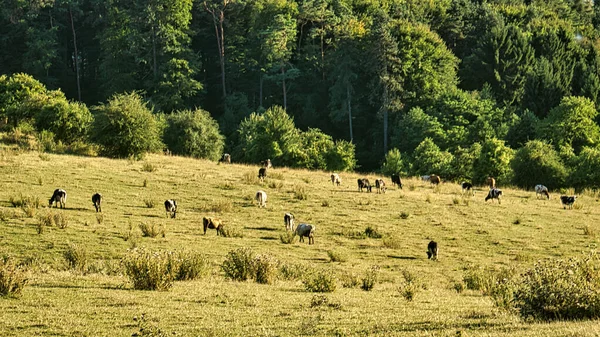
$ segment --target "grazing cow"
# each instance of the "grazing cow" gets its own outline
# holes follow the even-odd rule
[[[177,204],[176,200],[169,199],[164,202],[165,209],[167,217],[175,218],[176,216],[177,208]]]
[[[565,210],[568,206],[570,210],[571,209],[573,208],[573,205],[576,200],[576,196],[575,195],[571,196],[564,196],[564,195],[560,197],[562,205],[564,205],[563,206]]]
[[[486,178],[486,183],[490,189],[495,189],[496,187],[496,182],[494,178],[490,176]]]
[[[438,185],[441,183],[441,178],[439,176],[435,175],[431,175],[429,180],[431,184]]]
[[[294,215],[290,213],[285,213],[284,216],[284,222],[287,231],[291,231],[294,230]]]
[[[486,195],[485,201],[487,201],[491,198],[493,203],[493,199],[497,199],[499,204],[501,203],[502,190],[495,188],[491,189],[490,189],[487,196]]]
[[[261,162],[261,165],[266,168],[272,168],[272,165],[270,159],[268,159],[266,160]]]
[[[462,191],[463,195],[466,192],[470,192],[474,195],[473,185],[471,183],[467,182],[463,182],[461,183]]]
[[[391,176],[391,180],[393,185],[397,185],[401,190],[402,188],[402,182],[399,174],[392,174]]]
[[[430,175],[424,175],[422,176],[421,177],[422,181],[426,182],[430,181],[431,177]]]
[[[255,198],[259,207],[266,207],[267,196],[266,192],[260,190],[256,192]]]
[[[49,205],[50,209],[53,205],[55,202],[57,209],[59,204],[60,204],[60,208],[66,208],[66,206],[67,192],[63,189],[56,189],[53,193],[52,197],[49,200]]]
[[[384,193],[386,192],[386,188],[385,183],[383,180],[384,179],[376,179],[376,185],[377,193]]]
[[[331,178],[332,184],[334,184],[338,186],[340,186],[341,182],[341,178],[340,177],[337,173],[333,173],[332,175],[331,173]]]
[[[208,228],[209,229],[216,229],[218,237],[220,235],[225,236],[224,230],[224,226],[221,220],[219,219],[214,218],[210,217],[204,217],[203,220],[203,224],[204,236],[206,233]]]
[[[358,189],[361,193],[364,187],[368,192],[372,192],[372,187],[370,184],[369,180],[365,178],[361,179],[358,179]]]
[[[309,244],[314,244],[314,233],[316,229],[316,226],[309,224],[300,223],[296,228],[295,231],[295,235],[301,236],[300,237],[300,242],[304,242],[304,237],[308,237],[309,239]]]
[[[267,175],[267,168],[265,167],[263,167],[259,169],[258,177],[261,181],[265,181],[264,180]]]
[[[438,256],[438,246],[437,242],[433,241],[430,241],[427,247],[427,253],[428,259],[430,259],[437,260]]]
[[[543,196],[547,196],[546,197],[549,201],[550,197],[549,192],[547,187],[543,185],[540,184],[535,186],[536,198],[538,198],[541,196],[543,199]]]
[[[97,213],[98,212],[102,212],[101,207],[102,199],[102,195],[99,193],[95,193],[92,197],[92,201],[95,207]]]
[[[222,163],[231,164],[231,158],[230,154],[226,153],[225,154],[224,153],[219,161],[219,163]]]

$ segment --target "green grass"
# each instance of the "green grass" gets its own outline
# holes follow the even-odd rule
[[[466,266],[526,269],[539,259],[575,256],[598,246],[600,211],[594,196],[583,194],[577,199],[578,209],[563,210],[558,198],[549,201],[535,200],[530,192],[503,187],[503,204],[484,202],[482,189],[467,203],[454,201],[460,193],[459,184],[445,183],[436,189],[416,179],[402,178],[409,187],[401,191],[391,187],[385,195],[357,192],[355,185],[332,186],[327,172],[276,168],[264,184],[255,179],[258,166],[230,165],[173,156],[147,155],[146,160],[159,169],[151,173],[141,173],[142,162],[50,154],[41,159],[38,153],[17,151],[7,147],[0,150],[0,214],[0,256],[8,255],[19,261],[36,261],[29,269],[29,281],[19,297],[0,298],[0,336],[129,336],[140,329],[134,318],[143,316],[168,335],[187,336],[296,336],[303,333],[321,336],[455,336],[458,332],[470,336],[596,336],[599,321],[541,323],[522,320],[519,316],[496,308],[491,299],[474,290],[456,290],[458,280],[463,280]],[[187,281],[175,281],[169,291],[136,291],[118,263],[135,246],[157,251],[200,253],[207,262],[205,277]],[[279,275],[271,284],[227,281],[220,267],[228,252],[242,247],[271,256],[281,263]],[[52,209],[69,219],[66,229],[45,225],[43,234],[37,235],[38,216],[29,217],[10,203],[24,195],[41,200],[37,215],[47,213],[45,200],[59,187],[68,190],[67,209]],[[316,224],[315,245],[295,241],[284,245],[279,237],[286,232],[282,219],[284,212],[293,212],[297,222]],[[316,270],[335,274],[335,292],[325,294],[328,302],[337,306],[313,305],[315,293],[306,291],[303,280]],[[89,268],[85,274],[67,268],[63,254],[73,245],[84,247]],[[216,216],[241,237],[229,238],[216,236],[214,229],[202,236],[202,217]],[[163,207],[146,208],[144,199],[157,200],[176,199],[179,207],[176,219],[167,218]],[[138,223],[162,224],[168,235],[152,238],[142,236]],[[427,287],[419,287],[411,301],[406,300],[405,275],[406,269]],[[361,290],[362,279],[371,266],[378,266],[377,283],[370,292]],[[267,191],[269,208],[259,209],[248,197],[262,189]],[[90,198],[96,190],[104,195],[102,221],[98,220]],[[440,261],[427,261],[426,248],[431,239],[439,243]],[[332,263],[327,251],[340,249],[351,259],[343,263]],[[342,173],[343,182],[366,176],[374,181],[375,175]],[[376,229],[382,238],[364,236],[366,228]],[[141,182],[146,174],[152,181],[144,187]]]

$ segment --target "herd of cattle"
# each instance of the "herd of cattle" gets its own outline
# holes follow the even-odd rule
[[[294,215],[288,212],[284,214],[284,223],[286,230],[292,232],[294,236],[299,236],[302,243],[307,236],[309,244],[314,244],[314,238],[316,226],[311,224],[301,223],[294,227]],[[204,235],[208,229],[215,229],[218,235],[225,235],[225,227],[223,223],[220,219],[209,217],[203,217],[203,225]],[[49,201],[49,207],[56,205],[57,208],[66,208],[67,193],[64,189],[56,189]],[[485,201],[497,199],[499,204],[501,203],[502,191],[496,187],[496,180],[492,177],[488,177],[486,183],[489,188]],[[168,217],[175,218],[177,213],[177,204],[176,200],[169,199],[164,202],[165,210]],[[268,170],[273,167],[269,158],[261,163],[262,167],[259,169],[258,177],[261,182],[267,177]],[[438,253],[438,243],[432,240],[428,245],[427,250],[428,259],[437,259]],[[266,207],[267,197],[267,192],[260,190],[256,192],[255,197],[258,207]],[[372,192],[372,187],[369,180],[365,178],[361,178],[357,180],[359,192],[365,191]],[[543,185],[535,185],[536,198],[543,197],[550,199],[550,195],[547,187]],[[564,208],[572,209],[576,196],[571,196],[561,195],[560,200]],[[102,196],[99,192],[92,195],[92,202],[97,212],[102,212]],[[379,178],[375,180],[376,193],[386,193],[387,189],[384,179]],[[442,181],[440,177],[436,175],[425,175],[420,178],[434,185],[439,185]],[[474,194],[473,184],[469,182],[462,182],[461,185],[463,194],[468,193]],[[392,185],[402,189],[403,185],[399,174],[392,174],[391,179]],[[338,173],[333,173],[330,177],[333,185],[341,186],[342,180]],[[225,153],[218,162],[223,163],[231,163],[231,156]]]

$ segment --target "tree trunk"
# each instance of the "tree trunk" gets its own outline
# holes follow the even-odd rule
[[[77,46],[77,41],[76,34],[74,26],[73,17],[71,8],[69,8],[69,12],[71,24],[72,33],[73,37],[74,53],[74,58],[76,73],[76,80],[77,86],[78,100],[81,101],[81,92],[79,66],[79,58]]]
[[[351,99],[350,85],[348,83],[347,85],[347,103],[349,119],[349,125],[350,137],[350,141],[353,142],[353,133],[352,118]]]
[[[259,81],[259,107],[263,107],[263,75],[261,71]]]
[[[382,105],[383,113],[383,150],[384,156],[387,152],[388,142],[388,93],[387,85],[384,89],[383,106]]]
[[[284,110],[288,111],[287,110],[287,95],[286,91],[285,72],[284,67],[282,64],[281,69],[282,79],[283,97],[283,104]]]
[[[154,24],[152,27],[152,41],[153,61],[153,77],[156,82],[158,75],[157,63],[156,48],[156,30]]]
[[[221,71],[222,93],[223,100],[226,96],[225,62],[224,32],[223,22],[224,24],[224,11],[230,0],[223,0],[223,6],[218,9],[213,8],[209,8],[205,0],[204,7],[206,12],[210,13],[213,19],[213,25],[214,25],[217,43]]]

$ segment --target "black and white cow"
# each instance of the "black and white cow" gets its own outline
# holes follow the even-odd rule
[[[576,197],[575,195],[571,196],[566,196],[564,195],[560,197],[561,202],[565,210],[567,207],[572,210],[574,202],[576,201]]]
[[[372,192],[372,187],[370,184],[369,180],[365,178],[361,179],[359,179],[357,180],[358,184],[358,189],[361,193],[363,189],[364,187],[368,192]]]
[[[219,161],[219,163],[223,162],[221,163],[231,164],[231,158],[230,154],[226,153],[225,154],[224,153]]]
[[[258,177],[261,181],[265,181],[264,180],[267,175],[267,169],[266,167],[261,167],[263,168],[260,168],[258,173]]]
[[[402,188],[402,182],[399,174],[392,174],[391,176],[391,180],[393,185],[397,185],[401,190]]]
[[[540,184],[535,186],[536,198],[539,198],[541,195],[543,199],[544,195],[548,200],[550,199],[550,195],[547,187],[543,185]]]
[[[287,231],[293,231],[294,229],[294,215],[290,213],[285,213],[284,216],[284,222]]]
[[[102,200],[102,195],[99,193],[95,193],[94,195],[93,193],[92,200],[93,204],[96,210],[96,212],[102,212],[101,206]]]
[[[486,195],[485,201],[492,199],[492,201],[493,203],[493,199],[497,199],[499,204],[501,203],[502,190],[495,188],[492,189],[490,189],[487,196]]]
[[[467,182],[462,182],[461,185],[462,189],[462,193],[470,192],[474,195],[473,185],[471,183]]]
[[[433,241],[430,241],[427,247],[427,253],[428,259],[430,259],[437,260],[438,254],[438,246],[437,242]]]
[[[55,202],[57,209],[59,204],[60,204],[60,208],[66,208],[66,206],[67,192],[63,189],[56,189],[53,193],[52,197],[49,200],[49,207],[52,207]]]
[[[376,185],[377,193],[384,193],[386,192],[386,188],[385,183],[383,180],[384,179],[376,179]]]
[[[169,199],[164,202],[165,209],[167,216],[168,217],[175,218],[176,216],[177,208],[177,204],[176,200],[173,200]]]

